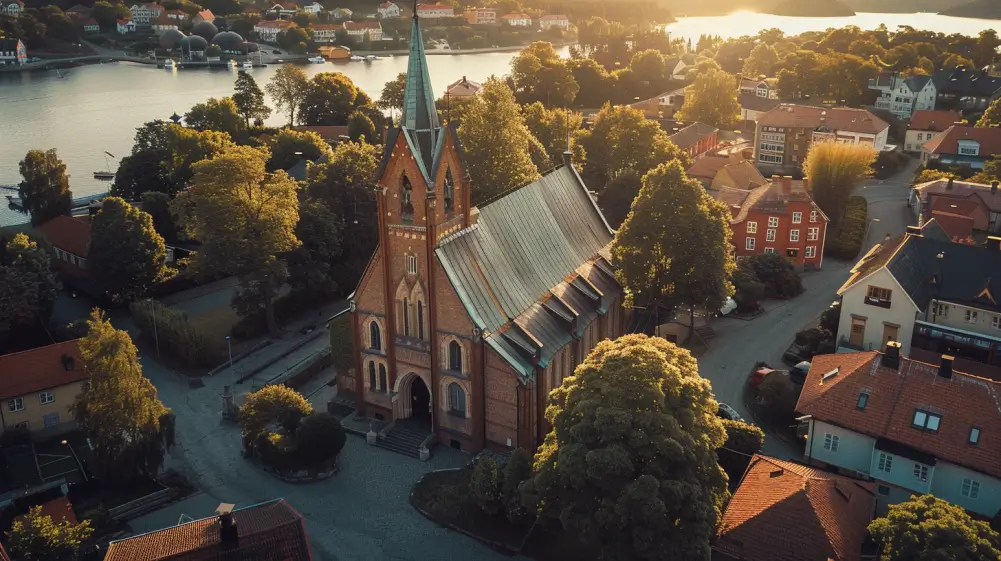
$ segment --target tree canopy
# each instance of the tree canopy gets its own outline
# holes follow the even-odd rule
[[[1001,126],[1001,98],[994,100],[988,107],[976,124],[976,128],[984,128],[997,127]]]
[[[205,102],[194,105],[184,117],[187,126],[199,131],[213,131],[226,133],[234,139],[241,138],[246,128],[245,120],[232,96],[221,98],[210,98]]]
[[[314,162],[325,156],[329,157],[332,153],[331,146],[316,133],[311,131],[296,131],[292,129],[281,129],[278,133],[271,137],[269,145],[271,153],[266,169],[270,172],[278,170],[286,170],[292,167],[302,158]]]
[[[262,122],[270,116],[272,109],[265,104],[264,93],[250,74],[240,69],[235,84],[235,92],[232,98],[238,112],[244,119],[245,125],[249,126],[252,122]]]
[[[872,522],[868,530],[881,546],[879,561],[996,561],[1001,559],[1001,538],[987,522],[975,520],[962,508],[930,495],[923,495],[891,506],[887,515]]]
[[[265,87],[265,90],[275,103],[278,112],[286,112],[289,116],[289,125],[294,125],[296,113],[310,88],[310,82],[304,71],[300,67],[290,64],[285,64],[278,69]]]
[[[548,107],[564,107],[571,104],[579,91],[579,87],[564,60],[556,51],[551,43],[537,40],[522,50],[511,60],[513,91],[518,103],[525,104],[539,102]]]
[[[627,169],[608,182],[599,193],[597,201],[607,221],[613,228],[618,229],[625,220],[632,208],[633,202],[642,187],[642,176],[634,170]]]
[[[666,133],[656,121],[646,119],[641,111],[630,107],[605,105],[594,119],[589,135],[581,140],[588,159],[587,167],[584,174],[585,178],[599,188],[623,171],[630,169],[641,175],[660,164],[677,158],[681,159],[686,169],[690,164],[690,158],[673,144]]]
[[[91,240],[87,257],[88,270],[92,278],[99,283],[114,300],[120,302],[133,300],[142,296],[161,276],[166,256],[166,248],[163,239],[154,227],[151,215],[137,208],[118,197],[108,197],[102,201],[102,208],[92,220],[91,231]]]
[[[402,111],[404,102],[406,81],[407,73],[399,73],[395,79],[386,83],[382,91],[380,99],[375,103],[380,109],[394,111]]]
[[[522,107],[525,123],[532,135],[537,139],[544,150],[547,161],[540,169],[549,169],[563,165],[563,155],[568,149],[572,151],[574,163],[578,170],[585,166],[586,155],[580,141],[584,134],[582,127],[584,117],[581,113],[560,108],[548,109],[539,101]]]
[[[875,161],[877,153],[871,146],[846,144],[833,142],[813,142],[803,164],[804,175],[809,181],[814,201],[829,218],[834,226],[840,225],[848,200],[854,191],[871,172],[871,164]]]
[[[613,341],[603,340],[563,384],[551,392],[545,416],[553,427],[535,457],[536,477],[522,486],[526,501],[537,500],[543,520],[559,520],[564,529],[605,558],[655,560],[708,559],[711,541],[726,497],[726,475],[716,462],[715,450],[725,442],[726,434],[718,417],[709,382],[699,376],[697,363],[690,353],[661,338],[629,335]]]
[[[722,129],[731,129],[739,118],[740,112],[740,106],[737,100],[738,85],[735,76],[719,70],[712,70],[699,74],[690,88],[685,90],[685,101],[678,115],[678,119],[701,122]]]
[[[24,519],[15,519],[7,533],[7,548],[14,559],[20,559],[44,561],[55,561],[65,559],[73,559],[81,547],[94,531],[88,519],[76,524],[64,519],[58,522],[54,521],[51,515],[43,515],[42,506],[32,506]]]
[[[18,233],[0,250],[0,349],[5,348],[14,334],[23,333],[36,330],[31,328],[44,328],[51,316],[61,285],[51,268],[50,255],[33,240],[23,233]]]
[[[18,166],[23,180],[18,184],[18,194],[21,199],[23,208],[30,213],[32,225],[42,224],[60,215],[69,215],[72,207],[72,197],[65,165],[58,157],[55,148],[47,151],[29,150]]]
[[[774,47],[768,44],[760,43],[753,48],[747,59],[745,59],[742,70],[742,75],[753,78],[763,75],[767,77],[771,77],[775,67],[779,62],[779,57]]]
[[[367,95],[361,90],[345,75],[339,72],[323,72],[313,76],[299,107],[300,121],[307,125],[347,125],[349,115],[360,106],[368,105],[372,102]]]

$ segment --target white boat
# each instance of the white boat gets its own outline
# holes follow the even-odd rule
[[[349,57],[349,60],[353,62],[360,62],[366,60],[362,57],[357,55],[353,55]]]
[[[364,57],[365,62],[372,62],[378,60],[379,56],[378,58],[376,55],[368,55]]]
[[[241,67],[245,69],[251,69],[253,68],[253,64],[251,61],[247,60],[241,63]]]
[[[230,70],[234,70],[238,68],[238,63],[234,60],[231,59],[227,61],[227,66]]]
[[[171,59],[167,59],[164,63],[164,68],[165,70],[172,71],[176,70],[177,66],[175,62]]]
[[[321,56],[314,56],[316,57],[312,57],[308,58],[309,62],[319,64],[325,63],[327,62],[325,58]]]

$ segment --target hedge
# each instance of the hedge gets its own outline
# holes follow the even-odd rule
[[[849,199],[840,230],[837,235],[826,241],[824,255],[838,259],[849,261],[855,259],[861,250],[864,240],[868,223],[867,203],[864,197],[854,196]]]
[[[329,336],[332,358],[332,363],[337,370],[339,375],[345,375],[350,368],[354,367],[353,352],[352,332],[349,320],[349,314],[343,313],[330,321],[329,326]]]
[[[167,307],[155,300],[134,301],[129,306],[132,317],[139,329],[149,336],[157,339],[161,349],[173,354],[190,366],[213,366],[223,359],[223,350],[217,341],[211,341],[205,331],[191,324],[185,312]]]

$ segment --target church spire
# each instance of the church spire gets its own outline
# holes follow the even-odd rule
[[[430,170],[440,127],[427,65],[427,60],[417,12],[418,4],[415,0],[404,103],[401,125],[416,143],[426,169]]]

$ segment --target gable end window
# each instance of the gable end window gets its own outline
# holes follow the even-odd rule
[[[406,255],[406,261],[407,273],[411,275],[417,275],[417,259],[416,255]]]
[[[461,372],[462,370],[462,349],[460,344],[455,341],[451,341],[448,346],[449,359],[448,363],[450,371]]]
[[[373,350],[381,350],[381,331],[377,322],[373,320],[370,324],[370,348]]]
[[[978,322],[978,312],[971,310],[965,310],[964,317],[964,321],[967,323],[974,324]]]
[[[915,463],[913,473],[914,477],[920,480],[920,481],[925,482],[928,480],[928,467],[921,464]]]
[[[452,211],[454,207],[454,184],[450,168],[446,171],[444,187],[444,210],[448,212]]]

